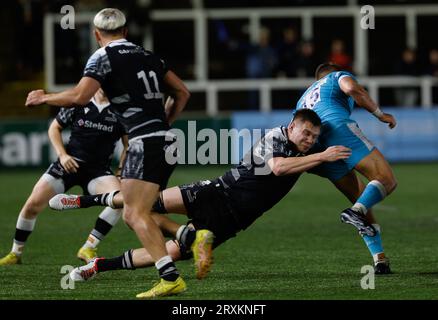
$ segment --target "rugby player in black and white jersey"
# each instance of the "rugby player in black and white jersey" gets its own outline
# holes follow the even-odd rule
[[[116,142],[122,138],[125,148],[122,154],[122,159],[128,144],[128,140],[123,127],[109,109],[109,102],[100,89],[84,108],[66,109],[62,108],[48,129],[49,138],[57,154],[58,158],[41,177],[34,187],[32,192],[19,213],[11,252],[0,260],[0,265],[8,265],[21,264],[24,247],[29,236],[34,229],[38,214],[46,207],[50,199],[57,194],[65,192],[74,186],[81,186],[85,194],[97,194],[121,189],[119,179],[114,176],[110,168]],[[97,256],[97,245],[118,221],[121,215],[121,210],[106,207],[100,214],[93,229],[84,245],[76,255],[87,263]],[[62,131],[68,127],[72,128],[69,141],[65,147],[62,138]]]
[[[308,109],[298,110],[287,128],[283,127],[274,128],[258,141],[241,161],[239,165],[214,180],[206,180],[167,189],[161,192],[159,200],[154,204],[154,211],[162,214],[155,214],[154,218],[163,230],[175,237],[177,241],[170,240],[166,243],[169,254],[176,260],[188,257],[187,252],[195,238],[194,229],[210,229],[215,235],[213,247],[215,247],[233,237],[239,232],[248,228],[254,221],[280,201],[293,187],[302,173],[321,164],[348,158],[351,154],[351,150],[342,146],[331,147],[322,152],[306,155],[320,134],[321,121],[314,111]],[[82,267],[76,268],[70,273],[71,280],[80,281],[91,279],[99,272],[123,269],[132,269],[149,266],[153,264],[150,254],[143,248],[127,251],[119,257],[109,259],[99,258]],[[188,226],[177,224],[161,213],[175,213],[187,215],[190,220]],[[78,208],[78,206],[63,206],[58,197],[50,206],[59,210]],[[120,208],[123,204],[122,195],[118,194],[107,205]],[[64,198],[76,200],[77,196],[64,195]],[[89,205],[97,205],[93,200],[88,199]],[[98,195],[100,199],[106,195]]]
[[[135,232],[143,246],[152,256],[161,278],[160,282],[151,289],[138,295],[139,299],[176,294],[186,290],[186,284],[178,272],[174,263],[166,250],[163,234],[153,219],[151,209],[161,190],[165,189],[169,178],[174,169],[175,164],[169,164],[166,160],[166,154],[172,154],[176,151],[169,147],[174,143],[173,136],[169,131],[170,126],[185,106],[190,95],[185,85],[177,75],[166,67],[165,63],[156,55],[126,40],[127,30],[125,26],[126,18],[119,9],[107,8],[97,13],[94,19],[95,37],[101,47],[89,58],[82,78],[74,88],[55,94],[47,94],[42,90],[36,90],[29,93],[26,103],[28,107],[45,104],[68,107],[74,105],[79,106],[90,99],[99,88],[103,89],[111,102],[113,111],[125,127],[129,137],[129,147],[122,172],[121,190],[124,200],[123,219]],[[194,257],[197,262],[197,278],[203,278],[209,270],[212,258],[208,253],[213,241],[213,234],[207,230],[198,230],[193,247]],[[164,95],[170,96],[174,102],[164,105]]]

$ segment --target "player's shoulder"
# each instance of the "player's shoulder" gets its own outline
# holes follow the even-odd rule
[[[99,65],[102,65],[101,61],[108,61],[107,57],[107,53],[104,47],[97,49],[90,57],[88,60],[86,68],[94,68]]]
[[[79,108],[73,107],[70,108],[66,107],[62,107],[64,108],[60,108],[58,114],[67,114],[71,115],[75,114],[79,112],[81,108],[77,107]]]
[[[165,64],[165,63],[162,57],[156,53],[150,50],[144,49],[145,55],[146,56],[150,59],[159,63]]]
[[[347,71],[334,71],[336,72],[332,72],[325,77],[318,81],[323,82],[321,85],[326,84],[331,87],[336,86],[340,86],[340,81],[345,78],[348,77],[352,78],[352,79],[356,80],[355,76],[351,73]]]
[[[285,127],[281,126],[280,126],[270,129],[265,135],[265,139],[271,139],[273,140],[287,142],[287,137],[285,131]]]
[[[342,78],[347,77],[351,77],[352,79],[356,79],[354,75],[351,72],[342,70],[343,71],[339,71],[333,72],[328,76],[331,76],[332,79],[336,81],[340,81]]]
[[[57,122],[63,127],[65,127],[69,125],[75,117],[77,113],[77,110],[75,109],[81,109],[79,108],[61,108],[55,118],[56,118]]]
[[[102,48],[97,49],[91,56],[89,60],[95,60],[102,57],[107,55],[107,52],[105,47],[100,47]]]

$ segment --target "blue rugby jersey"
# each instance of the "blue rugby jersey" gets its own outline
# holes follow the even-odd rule
[[[345,123],[352,122],[350,118],[351,113],[354,106],[354,100],[342,91],[339,85],[339,81],[344,77],[351,77],[356,80],[354,76],[351,73],[343,71],[339,71],[335,72],[332,72],[314,83],[308,88],[297,103],[296,108],[297,110],[305,108],[314,110],[321,119],[323,125],[322,132],[327,131],[332,128],[335,128]]]

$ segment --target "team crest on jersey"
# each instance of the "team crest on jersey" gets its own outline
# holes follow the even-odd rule
[[[84,108],[84,113],[86,114],[91,110],[87,107]]]

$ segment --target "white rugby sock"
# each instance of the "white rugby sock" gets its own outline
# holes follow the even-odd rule
[[[179,241],[181,241],[181,236],[183,232],[186,227],[186,225],[181,225],[177,231],[176,235],[176,239]]]
[[[89,235],[86,242],[84,243],[83,248],[90,248],[94,249],[95,248],[99,245],[100,241],[100,239],[99,239],[92,234],[89,234]]]
[[[83,246],[85,248],[93,248],[93,249],[97,247],[101,240],[103,240],[108,233],[112,228],[119,220],[121,216],[122,210],[120,209],[113,209],[107,206],[100,214],[96,221],[94,229],[91,232],[87,240]]]
[[[15,235],[12,248],[11,251],[12,252],[19,256],[22,254],[24,248],[25,242],[26,242],[28,237],[34,229],[36,221],[36,218],[32,219],[29,219],[23,218],[21,212],[17,220],[16,229]]]

